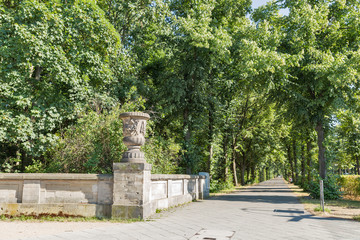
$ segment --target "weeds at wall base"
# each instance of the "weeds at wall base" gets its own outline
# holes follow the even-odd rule
[[[55,214],[25,215],[19,215],[15,216],[4,214],[0,216],[0,221],[18,221],[39,222],[44,222],[49,221],[54,222],[52,221],[59,222],[103,222],[124,223],[129,223],[143,221],[145,221],[139,218],[131,219],[114,218],[98,217],[93,217],[71,216],[60,216]]]

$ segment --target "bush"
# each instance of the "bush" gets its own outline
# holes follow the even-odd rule
[[[232,182],[232,180],[226,181],[226,182],[218,180],[211,180],[210,183],[210,192],[213,193],[220,192],[222,190],[230,189],[234,188],[234,186]]]
[[[344,191],[344,195],[345,194],[356,197],[360,196],[360,176],[350,175],[346,175],[348,176],[342,176],[338,179],[338,183],[341,187],[341,190]]]
[[[152,164],[152,173],[159,174],[173,174],[181,172],[181,170],[178,166],[181,157],[181,146],[170,139],[165,139],[159,136],[153,136],[148,139],[142,149],[144,151],[146,160],[148,163]]]
[[[335,200],[341,198],[342,194],[341,190],[340,192],[340,187],[337,183],[337,181],[338,177],[334,176],[328,176],[324,181],[324,199],[329,200]],[[318,181],[312,181],[308,186],[308,192],[309,190],[311,197],[319,199],[320,197],[320,183],[318,178]]]
[[[52,172],[79,173],[111,173],[113,161],[120,161],[122,154],[125,150],[125,146],[122,142],[122,125],[121,121],[118,117],[121,111],[120,107],[116,107],[110,111],[104,111],[100,113],[96,111],[90,111],[83,113],[76,124],[62,131],[59,139],[57,143],[47,154],[47,163],[48,161],[47,171]]]

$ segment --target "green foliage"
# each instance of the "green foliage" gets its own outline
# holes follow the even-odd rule
[[[324,199],[327,200],[333,200],[340,199],[342,195],[342,193],[340,190],[341,186],[337,183],[338,176],[329,175],[324,181]],[[309,192],[311,197],[319,199],[320,197],[320,185],[319,181],[320,179],[318,177],[318,181],[314,181],[310,182],[308,189]]]
[[[12,153],[4,152],[5,156],[14,156],[17,151],[22,151],[22,165],[30,164],[32,158],[36,158],[43,154],[47,148],[57,141],[56,131],[71,124],[91,98],[99,98],[110,102],[109,87],[118,80],[121,67],[119,61],[124,59],[118,34],[105,18],[104,13],[93,1],[48,2],[31,0],[17,2],[10,6],[5,2],[0,3],[0,76],[1,82],[0,97],[0,142],[6,147],[1,150],[13,149]]]
[[[319,206],[313,209],[315,210],[313,211],[318,212],[322,212],[322,210],[321,206]],[[328,208],[324,208],[324,211],[328,213],[329,213],[332,211]]]
[[[128,94],[126,102],[121,107],[117,105],[108,110],[102,109],[101,104],[94,101],[90,109],[85,112],[79,114],[77,123],[59,132],[60,136],[58,142],[46,153],[46,163],[47,161],[46,171],[51,172],[97,173],[111,173],[113,162],[119,162],[126,147],[122,141],[122,122],[118,117],[123,112],[143,110],[144,104],[142,97],[132,100],[135,96],[136,90],[134,86]]]
[[[118,118],[120,111],[120,107],[114,107],[112,110],[100,112],[90,110],[79,115],[79,119],[76,124],[62,131],[59,139],[57,143],[47,154],[47,161],[49,164],[46,168],[51,172],[66,172],[89,173],[108,173],[112,172],[112,165],[113,161],[120,161],[123,151],[126,149],[122,142],[122,125]]]
[[[211,193],[215,193],[219,192],[223,190],[227,190],[235,188],[232,182],[232,180],[224,181],[226,182],[219,180],[211,180],[210,183],[210,191]]]
[[[25,171],[23,172],[28,173],[44,173],[46,172],[46,168],[44,164],[39,160],[34,160],[33,158],[33,162],[32,164],[25,167]]]
[[[181,155],[181,146],[170,140],[166,140],[159,136],[151,136],[151,138],[147,140],[145,144],[142,149],[145,153],[145,157],[147,162],[153,165],[152,169],[152,173],[159,174],[174,174],[179,172],[183,172],[178,168]]]
[[[360,196],[360,176],[353,175],[346,175],[348,176],[343,175],[338,178],[338,183],[341,187],[341,189],[344,193],[344,194],[356,197]]]
[[[323,142],[325,138],[327,166],[331,171],[354,167],[359,159],[359,66],[359,3],[355,1],[316,1],[300,0],[271,1],[251,14],[251,0],[152,1],[132,0],[26,1],[10,1],[0,1],[0,171],[13,172],[84,172],[107,173],[112,171],[112,162],[120,160],[123,151],[121,122],[117,115],[126,111],[147,111],[152,113],[146,144],[143,149],[149,162],[153,164],[153,173],[194,173],[205,171],[211,173],[213,191],[231,186],[232,181],[242,184],[268,178],[275,174],[293,178],[304,185],[316,175],[316,168],[325,162]],[[289,14],[283,16],[278,13],[280,8],[289,8]],[[319,134],[318,148],[315,148],[315,129]],[[315,162],[315,155],[322,156]],[[250,13],[252,20],[245,16]]]
[[[1,172],[10,173],[15,173],[20,172],[19,167],[21,160],[17,158],[8,157],[0,166],[0,174]]]

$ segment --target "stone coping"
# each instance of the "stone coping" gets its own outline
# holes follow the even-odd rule
[[[151,179],[152,181],[167,180],[173,180],[190,179],[204,179],[207,177],[203,176],[195,175],[177,174],[153,174],[151,175]]]
[[[114,175],[110,174],[82,174],[60,173],[0,173],[0,180],[112,180]]]

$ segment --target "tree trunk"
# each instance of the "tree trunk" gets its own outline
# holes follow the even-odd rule
[[[227,142],[228,144],[228,138],[227,133],[223,140],[223,151],[224,159],[223,157],[224,169],[224,176],[223,176],[225,181],[229,180],[228,179],[228,153],[227,149],[228,147]]]
[[[246,182],[248,183],[249,182],[250,172],[250,167],[247,167],[246,170]]]
[[[321,122],[318,122],[318,123],[315,129],[317,133],[317,142],[319,150],[318,156],[319,166],[319,173],[321,178],[324,179],[325,179],[326,175],[326,165],[325,152],[325,148],[323,144],[324,140],[324,128]]]
[[[296,183],[298,180],[298,174],[297,161],[296,146],[296,140],[293,140],[292,146],[293,150],[293,159],[294,165],[295,177],[294,182]]]
[[[238,184],[238,181],[236,167],[236,162],[234,158],[233,160],[233,168],[234,182],[235,186],[239,185]]]
[[[240,162],[241,178],[241,185],[244,186],[245,184],[245,167],[246,159],[246,155],[244,151],[242,151],[242,160]]]
[[[35,65],[35,69],[34,76],[37,81],[40,81],[42,69],[43,68],[37,65],[36,67]]]
[[[356,156],[356,162],[357,174],[360,175],[360,169],[359,158],[360,157]]]
[[[291,154],[291,150],[290,145],[287,145],[287,149],[288,161],[289,159],[291,173],[292,181],[294,181],[294,168]]]
[[[312,179],[311,173],[312,169],[312,162],[311,155],[312,147],[311,140],[308,140],[307,143],[307,168],[308,166],[307,179],[308,183],[310,183]]]
[[[209,157],[207,165],[207,170],[209,174],[211,169],[211,164],[213,156],[213,144],[212,146],[213,140],[213,136],[214,132],[213,128],[214,124],[214,118],[213,114],[214,110],[214,105],[212,101],[210,99],[209,102],[209,107],[208,116],[209,120],[208,127],[208,133],[209,151]]]
[[[192,172],[190,159],[189,154],[188,152],[190,143],[191,135],[190,122],[189,117],[189,113],[187,108],[185,108],[183,116],[184,118],[184,123],[183,127],[185,131],[185,137],[184,135],[185,145],[185,150],[186,150],[184,154],[186,165],[186,172],[187,174],[191,174]]]
[[[305,182],[306,172],[306,167],[305,150],[305,146],[303,142],[301,145],[301,186],[304,186]]]
[[[238,185],[238,181],[236,167],[237,169],[236,162],[236,155],[235,144],[233,144],[232,147],[232,159],[233,167],[234,183],[236,187]]]
[[[251,167],[251,181],[254,182],[255,182],[256,178],[255,164],[254,163]]]

